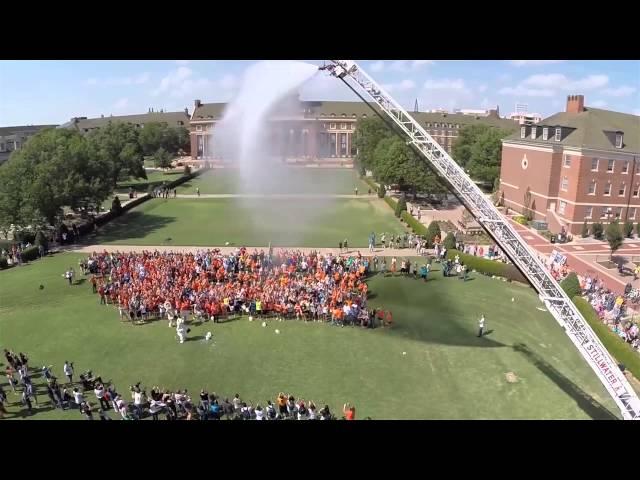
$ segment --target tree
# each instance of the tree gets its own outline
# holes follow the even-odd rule
[[[499,176],[501,162],[502,140],[516,129],[509,130],[501,129],[484,124],[466,126],[460,130],[459,135],[453,146],[452,155],[456,162],[466,170],[474,180],[483,181],[493,185],[495,181]]]
[[[630,238],[632,237],[634,227],[632,222],[628,221],[626,221],[624,225],[624,231],[625,237]]]
[[[589,232],[588,227],[586,220],[585,220],[583,224],[581,234],[582,238],[586,238],[589,236]]]
[[[636,226],[636,234],[639,238],[640,236],[640,222],[638,222]]]
[[[433,248],[434,239],[437,237],[441,237],[441,230],[439,224],[435,221],[431,221],[427,229],[427,248]]]
[[[386,190],[384,185],[382,184],[380,184],[377,192],[379,198],[384,198],[386,194]]]
[[[48,242],[47,238],[44,233],[40,230],[39,230],[36,235],[34,241],[35,245],[39,245],[42,246],[45,253],[48,249]]]
[[[591,233],[595,239],[600,239],[602,238],[603,230],[603,226],[600,222],[595,222],[594,224],[593,222],[591,229]]]
[[[374,153],[379,142],[384,139],[394,136],[393,132],[379,117],[372,117],[358,120],[354,137],[354,144],[357,149],[356,161],[360,165],[371,170],[374,162]]]
[[[452,250],[456,248],[456,240],[455,236],[452,232],[448,232],[443,242],[444,246],[448,249],[446,250]]]
[[[429,169],[425,160],[417,156],[415,152],[403,141],[396,136],[383,139],[378,143],[373,155],[373,173],[377,180],[390,184],[397,184],[402,192],[410,191],[415,195],[419,192],[434,194],[446,191],[436,176]]]
[[[395,216],[397,217],[401,217],[402,212],[407,210],[406,199],[405,201],[404,194],[399,200],[396,205],[395,212]]]
[[[161,146],[153,155],[154,165],[158,168],[165,169],[171,167],[171,157],[167,151]]]
[[[499,192],[500,186],[500,178],[498,177],[496,177],[493,184],[493,193],[495,193]]]
[[[571,299],[580,294],[581,292],[579,281],[575,272],[571,272],[565,279],[563,279],[560,285],[563,289],[569,298]]]
[[[100,159],[108,165],[107,175],[111,182],[111,187],[115,188],[119,180],[130,177],[146,179],[143,156],[139,141],[138,130],[134,125],[127,123],[116,123],[110,122],[106,125],[89,133],[86,139],[99,155]]]
[[[624,239],[618,220],[613,220],[615,221],[610,222],[606,229],[605,235],[610,248],[610,260],[614,253],[622,246]]]

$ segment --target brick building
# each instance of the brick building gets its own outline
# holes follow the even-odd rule
[[[586,107],[582,95],[568,96],[565,112],[558,113],[536,124],[519,126],[519,131],[503,140],[500,189],[506,206],[521,213],[530,213],[534,219],[547,222],[551,231],[557,233],[563,227],[574,234],[579,233],[583,223],[608,222],[613,219],[636,221],[640,219],[640,116]]]
[[[302,101],[295,97],[296,106],[286,115],[274,116],[272,136],[279,137],[275,143],[281,151],[271,152],[291,161],[323,161],[329,163],[339,160],[351,161],[356,154],[354,143],[354,137],[357,121],[375,115],[364,102]],[[414,112],[410,113],[442,147],[450,153],[461,128],[475,124],[486,124],[500,128],[514,130],[517,126],[513,121],[500,118],[496,109],[483,116],[441,112]],[[195,100],[194,110],[191,119],[191,155],[193,160],[220,160],[220,154],[216,149],[211,135],[216,123],[222,118],[226,104],[222,103],[203,104],[200,100]]]
[[[27,126],[18,126],[0,127],[0,164],[7,160],[12,152],[21,148],[31,136],[44,129],[49,128],[55,128],[57,125],[31,125]]]

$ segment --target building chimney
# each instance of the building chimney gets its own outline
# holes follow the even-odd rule
[[[584,111],[584,95],[569,95],[567,98],[566,113],[580,113]]]
[[[194,105],[196,109],[200,107],[202,105],[201,100],[197,99],[194,101]]]

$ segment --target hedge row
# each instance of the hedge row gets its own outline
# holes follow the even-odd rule
[[[395,212],[396,207],[398,202],[396,201],[392,198],[388,196],[386,196],[385,195],[384,200],[392,209]]]
[[[378,185],[369,177],[366,176],[361,179],[371,187],[373,191],[377,191],[378,187]]]
[[[403,211],[401,214],[401,217],[413,231],[416,235],[427,236],[427,229],[422,223],[417,220],[407,211]]]
[[[9,267],[7,258],[5,257],[0,257],[0,270],[6,269]]]
[[[512,264],[508,264],[493,260],[483,259],[485,258],[465,254],[456,250],[449,249],[447,252],[447,258],[453,259],[456,255],[459,255],[461,261],[471,269],[487,275],[493,275],[506,278],[509,280],[527,284],[529,283],[519,270]]]
[[[604,346],[614,358],[618,362],[624,365],[635,377],[640,379],[640,355],[627,343],[605,325],[600,319],[597,314],[588,301],[581,297],[577,296],[572,299],[577,308],[584,317],[589,325],[594,331]]]

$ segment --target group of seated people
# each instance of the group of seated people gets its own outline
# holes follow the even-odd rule
[[[275,253],[242,248],[225,256],[217,249],[199,251],[195,253],[160,252],[124,253],[93,253],[84,263],[92,274],[91,283],[95,286],[94,292],[99,294],[101,303],[118,305],[122,316],[143,319],[151,314],[171,321],[179,316],[184,318],[192,315],[197,318],[216,321],[231,314],[246,314],[259,317],[272,316],[318,321],[331,321],[337,324],[356,324],[372,327],[380,313],[368,310],[366,304],[368,287],[364,279],[369,269],[369,260],[360,254],[349,257],[341,257],[330,254],[306,253],[296,250],[281,250]]]

